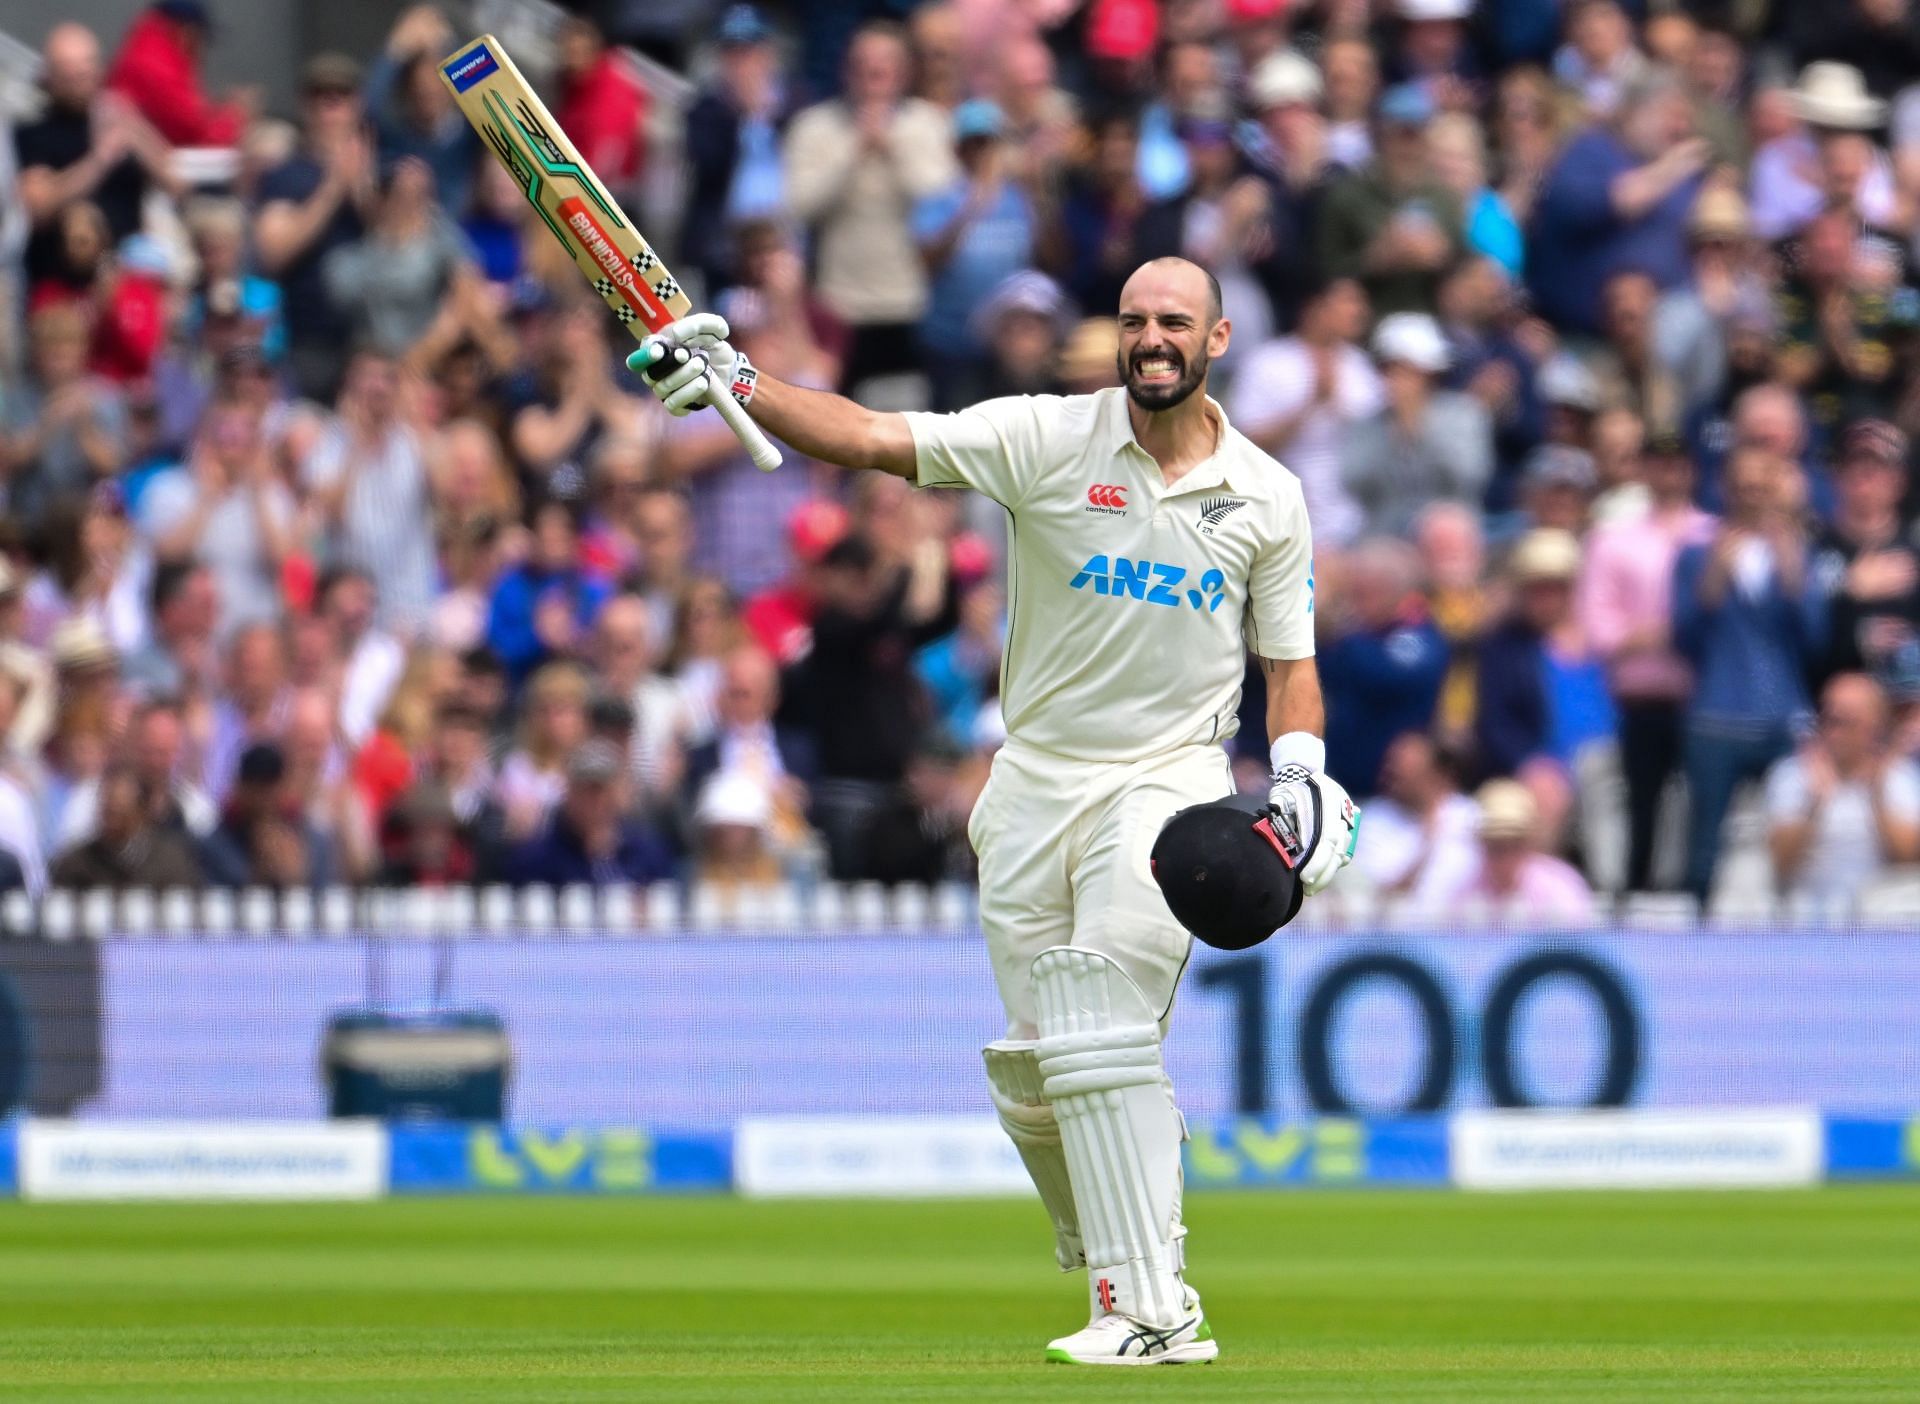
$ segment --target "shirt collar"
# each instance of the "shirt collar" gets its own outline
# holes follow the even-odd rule
[[[1243,456],[1234,451],[1235,431],[1228,420],[1223,407],[1210,395],[1205,397],[1220,425],[1219,441],[1214,452],[1171,486],[1164,486],[1159,465],[1137,440],[1132,429],[1125,387],[1116,387],[1107,392],[1111,396],[1107,416],[1107,442],[1111,453],[1116,456],[1129,453],[1137,457],[1161,496],[1176,496],[1199,490],[1222,486],[1245,495],[1253,486],[1246,480],[1247,466]]]

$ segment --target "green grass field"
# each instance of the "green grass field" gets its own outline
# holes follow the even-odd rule
[[[1910,1400],[1920,1397],[1920,1189],[1886,1187],[1775,1193],[1484,1197],[1444,1193],[1207,1194],[1190,1202],[1194,1268],[1224,1350],[1215,1366],[1096,1372],[1037,1363],[1046,1337],[1079,1324],[1085,1288],[1053,1271],[1039,1208],[1011,1201],[931,1204],[756,1203],[725,1199],[402,1200],[340,1207],[0,1205],[0,1398],[66,1400],[822,1401],[1343,1400]]]

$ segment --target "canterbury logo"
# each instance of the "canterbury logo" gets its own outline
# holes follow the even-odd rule
[[[1095,507],[1122,509],[1127,508],[1126,487],[1118,485],[1095,484],[1089,488],[1087,496],[1088,502]]]
[[[1212,529],[1220,524],[1230,513],[1247,505],[1244,499],[1218,497],[1202,501],[1199,520],[1203,534],[1212,534]]]

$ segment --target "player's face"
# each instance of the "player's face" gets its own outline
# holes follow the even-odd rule
[[[1146,267],[1134,276],[1123,291],[1119,315],[1118,371],[1131,399],[1145,411],[1164,411],[1180,404],[1204,384],[1211,358],[1227,347],[1228,322],[1208,320],[1208,294],[1203,277],[1194,269]]]

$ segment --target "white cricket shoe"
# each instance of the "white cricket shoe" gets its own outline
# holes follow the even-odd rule
[[[1218,1347],[1197,1296],[1189,1292],[1183,1322],[1167,1329],[1148,1326],[1118,1313],[1106,1313],[1078,1332],[1049,1342],[1045,1355],[1048,1362],[1085,1365],[1126,1366],[1211,1362],[1218,1356]]]

